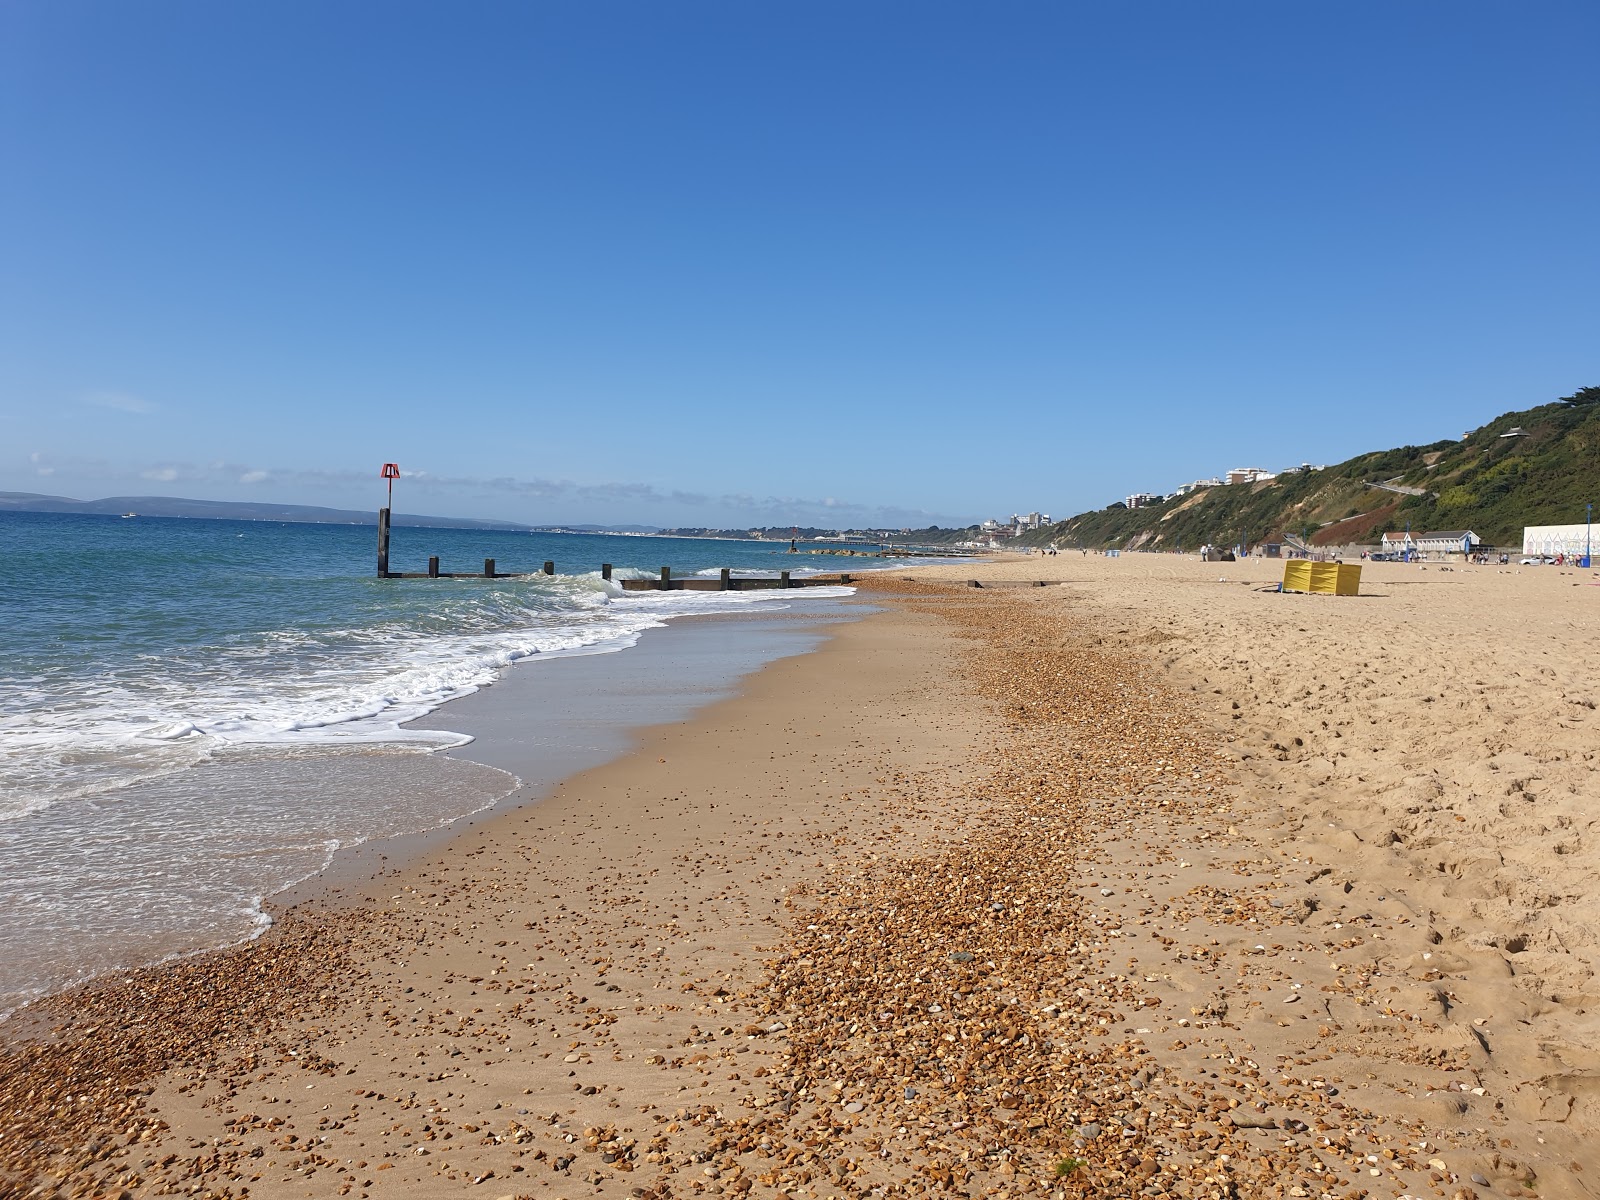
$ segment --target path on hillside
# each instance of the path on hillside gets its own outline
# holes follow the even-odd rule
[[[1366,486],[1404,495],[1419,496],[1433,495],[1427,489],[1396,484],[1391,481],[1381,482],[1370,482]]]

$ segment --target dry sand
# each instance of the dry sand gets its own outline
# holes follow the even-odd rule
[[[1361,599],[1270,594],[1279,564],[1073,555],[931,569],[878,588],[895,599],[812,654],[768,666],[739,698],[647,735],[637,754],[574,778],[547,801],[491,820],[361,888],[297,907],[258,945],[82,990],[13,1024],[0,1078],[0,1193],[296,1196],[887,1195],[1590,1196],[1596,1175],[1593,1038],[1593,695],[1585,680],[1600,595],[1575,573],[1368,565]],[[970,589],[926,580],[977,577],[1057,582],[1055,587]]]

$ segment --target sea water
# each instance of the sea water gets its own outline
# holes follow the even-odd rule
[[[872,561],[805,558],[773,543],[398,527],[392,532],[391,570],[420,571],[437,554],[443,571],[478,571],[489,557],[501,572],[536,572],[550,559],[558,572],[500,579],[378,580],[373,527],[240,521],[0,513],[0,987],[0,1011],[98,974],[240,940],[266,927],[263,899],[325,868],[339,848],[436,827],[495,804],[519,785],[507,772],[436,752],[471,740],[449,728],[448,709],[419,728],[406,724],[490,683],[512,664],[624,650],[674,616],[779,609],[791,598],[780,591],[627,593],[600,577],[600,563],[614,563],[614,579],[653,576],[665,564],[676,574],[862,569]],[[851,594],[845,588],[807,588],[806,602]]]

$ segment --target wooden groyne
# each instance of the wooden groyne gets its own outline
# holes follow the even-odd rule
[[[777,577],[734,577],[726,567],[715,578],[699,576],[673,577],[670,567],[662,567],[658,578],[632,578],[614,581],[625,591],[689,590],[694,591],[735,591],[851,585],[854,577],[846,573],[830,576],[811,576],[792,578],[790,572],[784,571]],[[440,569],[438,556],[428,559],[428,570],[424,572],[381,572],[380,577],[386,579],[508,579],[555,575],[555,564],[547,560],[539,571],[498,571],[495,559],[485,559],[483,571],[455,572]],[[606,580],[613,579],[613,564],[601,564],[601,577]]]
[[[624,592],[669,591],[743,591],[789,589],[826,586],[853,586],[861,581],[858,575],[847,573],[795,577],[786,569],[775,576],[734,576],[730,568],[722,568],[717,576],[674,576],[669,566],[662,566],[657,577],[613,580],[613,565],[601,564],[600,573],[603,580],[614,581]],[[437,555],[428,559],[428,570],[424,572],[381,572],[379,577],[387,579],[509,579],[556,575],[555,562],[546,560],[537,571],[499,571],[495,559],[485,559],[482,571],[443,571]],[[1039,588],[1062,584],[1061,580],[978,579],[960,580],[933,578],[895,577],[901,582],[982,589]]]
[[[386,579],[429,579],[482,578],[495,579],[528,577],[538,575],[555,575],[554,563],[546,561],[542,570],[512,571],[498,571],[496,560],[491,558],[484,559],[483,571],[445,571],[440,568],[439,556],[431,556],[428,560],[428,569],[423,572],[396,572],[385,569],[378,571],[378,577]],[[610,564],[604,564],[604,577],[610,579]]]
[[[624,591],[694,590],[717,591],[736,591],[848,585],[852,582],[852,575],[791,577],[791,572],[783,569],[776,578],[734,577],[730,568],[723,568],[717,578],[697,576],[674,579],[670,566],[662,566],[656,579],[627,579],[616,581]],[[429,556],[426,572],[393,571],[389,569],[390,510],[385,508],[379,511],[378,533],[377,576],[382,579],[505,579],[556,575],[556,566],[554,560],[545,560],[539,570],[500,571],[495,558],[484,558],[482,571],[447,571],[442,569],[439,556]],[[602,580],[613,580],[613,564],[604,563],[599,567]]]
[[[966,587],[988,589],[1001,588],[1026,587],[1030,588],[1058,585],[1066,581],[1056,580],[1027,580],[993,579],[988,581],[972,580],[966,581]],[[914,582],[948,582],[939,580],[906,580]]]
[[[661,591],[665,590],[732,591],[783,589],[813,586],[849,586],[852,582],[852,575],[845,573],[834,576],[808,576],[793,578],[790,571],[780,571],[778,578],[762,577],[734,577],[729,568],[722,568],[717,578],[701,577],[673,578],[669,567],[662,567],[658,579],[627,579],[619,582],[624,591]]]
[[[737,591],[786,589],[825,586],[850,586],[856,581],[850,573],[794,577],[790,570],[782,570],[774,577],[734,577],[731,568],[722,568],[717,577],[695,576],[674,578],[670,566],[661,566],[658,578],[616,580],[623,591]],[[439,556],[429,556],[426,572],[393,571],[389,569],[390,509],[379,510],[378,529],[377,576],[382,579],[506,579],[556,575],[555,561],[545,560],[539,570],[500,571],[494,558],[484,558],[482,571],[444,571]],[[990,587],[1047,586],[1046,581],[995,580],[991,581],[967,580],[966,585],[975,588]],[[603,563],[600,567],[601,578],[613,580],[613,564]],[[960,585],[961,581],[927,580],[926,582]]]

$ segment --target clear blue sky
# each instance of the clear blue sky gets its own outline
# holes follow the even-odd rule
[[[79,496],[140,493],[374,507],[382,461],[401,463],[398,509],[541,522],[946,524],[1037,508],[1061,516],[1240,465],[1279,466],[1438,438],[1599,381],[1600,4],[1406,0],[1098,2],[428,2],[332,0],[0,0],[0,489]]]

